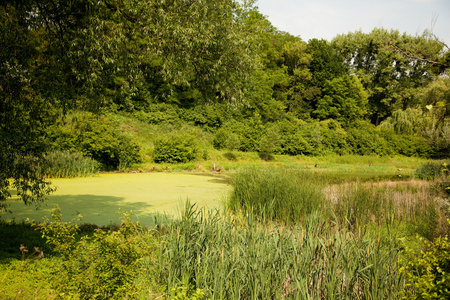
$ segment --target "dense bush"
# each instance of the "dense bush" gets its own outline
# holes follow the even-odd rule
[[[93,114],[83,113],[84,114],[70,116],[49,128],[50,141],[52,142],[54,148],[74,152],[79,152],[86,156],[89,156],[102,164],[103,168],[108,169],[126,168],[133,164],[141,161],[140,154],[140,147],[132,138],[121,131],[117,124],[102,116],[94,116]]]
[[[138,294],[137,286],[134,281],[137,276],[136,272],[140,259],[151,254],[156,248],[152,235],[144,231],[138,223],[130,222],[130,214],[124,213],[120,226],[114,230],[96,229],[92,235],[76,239],[80,228],[74,223],[61,222],[61,215],[58,208],[53,211],[54,220],[45,222],[40,226],[44,237],[61,255],[63,259],[58,271],[59,275],[54,284],[59,292],[82,299],[116,299],[133,298]]]
[[[200,148],[197,139],[193,135],[176,133],[172,133],[172,134],[158,138],[155,142],[153,153],[153,160],[158,163],[162,162],[171,163],[182,163],[190,161],[199,158],[200,152]]]
[[[418,167],[415,172],[415,177],[419,179],[424,179],[429,180],[447,176],[449,175],[445,172],[443,171],[447,168],[445,168],[443,162],[434,162],[430,161],[423,164]]]
[[[409,288],[403,294],[405,299],[450,299],[450,243],[448,235],[444,235],[446,236],[437,238],[432,241],[424,240],[424,249],[420,251],[416,251],[407,247],[404,251],[404,257],[401,261],[402,265],[401,272],[406,274]]]
[[[252,151],[277,153],[289,155],[320,155],[334,153],[340,155],[350,154],[387,156],[398,155],[425,157],[433,156],[435,149],[427,140],[421,137],[395,133],[392,129],[378,128],[368,122],[360,121],[353,127],[344,128],[339,121],[330,119],[322,121],[311,121],[307,122],[296,119],[287,119],[273,123],[263,123],[257,114],[246,120],[242,121],[230,120],[216,131],[213,141],[213,146],[217,149],[228,149],[227,145],[230,136],[234,135],[239,138],[239,151]],[[261,155],[267,159],[266,154]]]
[[[281,152],[281,147],[283,140],[281,135],[277,126],[273,126],[273,127],[268,128],[265,134],[261,137],[258,151],[260,155],[263,159],[267,161],[273,155],[271,154],[276,154]]]
[[[179,110],[174,106],[169,104],[163,103],[157,104],[152,104],[146,107],[146,109],[144,112],[143,110],[135,112],[134,115],[140,121],[152,124],[172,123],[176,123],[180,121],[179,114]]]

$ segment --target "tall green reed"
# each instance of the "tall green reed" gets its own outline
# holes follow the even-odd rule
[[[178,286],[190,286],[201,289],[213,299],[394,299],[399,291],[405,287],[397,266],[398,254],[397,238],[392,230],[386,230],[384,234],[376,234],[365,231],[363,226],[355,233],[343,228],[339,229],[315,211],[304,219],[303,226],[295,225],[288,227],[272,222],[263,224],[257,221],[253,212],[249,212],[243,220],[231,215],[224,216],[218,212],[207,213],[188,204],[181,220],[171,226],[170,232],[166,236],[165,249],[162,254],[162,260],[168,275],[168,290]],[[385,227],[389,228],[392,224],[386,223]]]
[[[233,189],[226,204],[232,211],[245,213],[252,212],[261,221],[275,220],[288,224],[303,222],[304,218],[318,210],[325,219],[335,219],[339,226],[345,226],[350,229],[370,224],[379,225],[391,220],[408,223],[412,233],[418,233],[426,237],[430,237],[435,234],[436,228],[446,224],[445,220],[435,200],[436,193],[432,191],[428,185],[418,181],[396,182],[387,181],[379,182],[366,182],[356,181],[335,183],[333,179],[326,175],[309,170],[280,167],[248,167],[237,172],[232,179]]]
[[[79,153],[66,151],[54,150],[46,153],[44,157],[46,166],[41,166],[42,172],[47,172],[46,176],[53,178],[65,178],[82,177],[91,176],[98,172],[100,167],[99,163],[90,157],[86,157]]]
[[[289,223],[298,222],[305,216],[323,207],[325,198],[321,192],[323,184],[324,177],[319,174],[298,169],[292,168],[260,167],[250,167],[239,170],[232,179],[233,190],[229,198],[228,204],[230,209],[235,210],[252,211],[264,220],[270,220],[277,219]]]

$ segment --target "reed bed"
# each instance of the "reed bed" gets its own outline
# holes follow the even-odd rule
[[[46,166],[41,167],[41,172],[44,172],[47,177],[54,178],[65,178],[84,177],[91,176],[95,174],[99,171],[100,165],[97,161],[89,157],[86,157],[79,153],[66,151],[60,151],[57,150],[46,153],[44,157]]]
[[[399,273],[397,264],[399,249],[394,230],[389,230],[376,234],[365,231],[363,226],[355,232],[336,227],[317,212],[313,212],[304,218],[303,225],[294,225],[287,227],[279,223],[273,222],[262,224],[252,212],[244,218],[221,214],[217,212],[208,213],[188,204],[181,220],[173,224],[166,235],[161,258],[163,269],[160,274],[167,274],[168,290],[180,286],[188,286],[201,289],[208,298],[217,299],[395,299],[399,291],[405,289],[404,279]],[[385,224],[388,230],[391,224]]]
[[[253,212],[259,221],[275,220],[288,224],[302,223],[305,217],[316,211],[320,211],[322,216],[327,219],[334,219],[339,225],[354,228],[370,224],[379,225],[391,220],[408,223],[411,233],[418,233],[429,238],[436,233],[436,228],[447,227],[446,219],[435,199],[438,195],[427,182],[415,180],[403,181],[363,182],[359,181],[343,182],[336,184],[328,176],[321,173],[292,168],[260,167],[254,167],[238,171],[232,180],[233,190],[228,200],[228,207],[233,211]]]
[[[241,210],[245,212],[252,211],[262,220],[279,220],[289,224],[301,221],[304,216],[324,207],[325,196],[320,192],[325,183],[325,177],[319,173],[309,172],[296,168],[274,167],[257,167],[253,166],[238,171],[232,179],[233,190],[228,201],[228,207],[235,212]]]

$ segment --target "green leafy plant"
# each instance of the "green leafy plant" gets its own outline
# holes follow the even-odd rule
[[[422,250],[418,251],[406,247],[403,258],[400,262],[402,266],[401,272],[405,274],[408,282],[406,291],[402,294],[404,299],[450,299],[450,241],[448,235],[444,235],[446,236],[435,238],[432,242],[422,238],[424,246]]]
[[[171,299],[174,300],[199,300],[206,299],[205,297],[205,293],[200,289],[196,289],[190,288],[186,286],[180,286],[172,288],[171,293]]]
[[[44,156],[45,162],[48,166],[48,174],[44,174],[52,178],[65,178],[82,177],[89,176],[93,175],[99,171],[100,165],[99,163],[90,157],[83,156],[81,153],[66,151],[55,150],[47,152]]]
[[[153,152],[153,160],[158,163],[164,162],[169,163],[184,163],[198,158],[200,154],[200,148],[196,139],[194,136],[187,134],[172,133],[171,135],[161,137],[155,141],[155,146]]]
[[[57,204],[52,211],[51,214],[53,220],[51,222],[48,218],[44,218],[44,222],[41,224],[36,224],[37,229],[42,232],[42,236],[46,241],[46,243],[52,246],[54,251],[59,254],[66,258],[69,258],[76,244],[79,231],[79,226],[75,221],[75,219],[70,222],[63,222],[61,210]],[[82,217],[80,214],[78,217],[78,222]]]
[[[133,164],[141,161],[140,152],[140,146],[134,141],[132,137],[121,132],[117,124],[103,116],[98,116],[88,113],[83,113],[79,114],[74,114],[62,120],[48,129],[51,141],[54,148],[73,152],[78,152],[90,157],[101,163],[104,169],[108,169],[127,168]]]
[[[428,180],[445,177],[443,176],[447,175],[444,173],[446,169],[446,165],[445,165],[441,162],[434,162],[430,161],[423,164],[418,167],[415,172],[415,176],[419,179],[424,179]]]
[[[63,260],[59,267],[60,276],[55,282],[57,289],[62,293],[66,295],[92,299],[121,299],[135,296],[138,292],[138,287],[134,284],[140,259],[151,254],[150,250],[156,247],[152,240],[152,235],[145,231],[140,224],[131,222],[131,213],[124,213],[119,227],[113,230],[96,229],[92,235],[85,235],[77,240],[77,235],[79,228],[77,224],[61,222],[61,210],[55,209],[53,213],[54,222],[45,221],[41,228],[43,235],[50,244],[54,245],[56,252],[62,254]]]

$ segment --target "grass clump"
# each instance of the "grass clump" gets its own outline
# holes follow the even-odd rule
[[[67,178],[84,177],[91,176],[97,173],[100,168],[100,164],[96,161],[90,157],[83,156],[82,154],[75,152],[57,150],[53,150],[45,154],[44,158],[45,162],[48,167],[48,176],[52,178]]]
[[[272,220],[277,219],[287,223],[298,222],[305,216],[323,207],[324,203],[324,198],[321,192],[323,178],[318,174],[294,168],[258,167],[250,167],[239,170],[232,179],[232,183],[234,188],[229,200],[229,208],[235,211],[240,210],[244,212],[248,212],[252,211],[256,216],[260,216],[264,220]]]

